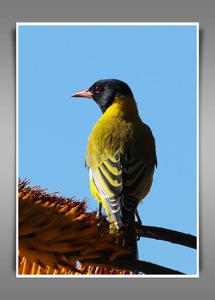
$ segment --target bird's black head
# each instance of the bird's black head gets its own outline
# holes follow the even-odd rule
[[[127,84],[122,81],[115,79],[106,79],[102,80],[99,80],[94,83],[90,88],[79,92],[73,95],[73,97],[84,97],[93,98],[94,100],[99,106],[103,113],[104,113],[109,106],[113,103],[115,97],[122,95],[133,95],[131,90]]]

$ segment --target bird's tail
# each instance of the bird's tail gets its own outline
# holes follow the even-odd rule
[[[128,225],[127,226],[123,228],[124,233],[123,242],[123,246],[130,249],[131,251],[131,255],[129,256],[133,259],[138,259],[138,254],[137,241],[137,237],[135,227],[135,217],[134,213],[131,217],[131,218]]]

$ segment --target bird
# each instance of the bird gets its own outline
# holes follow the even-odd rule
[[[89,172],[90,189],[93,196],[99,203],[99,207],[103,206],[106,213],[110,221],[110,232],[114,233],[123,231],[123,245],[131,251],[130,257],[133,259],[138,259],[137,239],[135,228],[135,215],[139,203],[144,199],[151,189],[155,167],[157,167],[157,161],[155,139],[149,126],[142,121],[139,115],[137,104],[130,88],[125,82],[117,79],[102,79],[97,81],[89,88],[80,91],[73,94],[72,97],[92,98],[101,109],[102,115],[93,128],[88,140],[85,163],[88,168]]]

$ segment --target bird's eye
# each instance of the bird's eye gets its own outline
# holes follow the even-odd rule
[[[95,91],[97,93],[99,93],[103,90],[102,86],[96,86]]]

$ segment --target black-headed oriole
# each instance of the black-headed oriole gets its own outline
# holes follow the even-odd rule
[[[124,246],[131,248],[131,257],[137,258],[137,245],[135,227],[135,212],[139,203],[148,193],[152,184],[154,169],[157,164],[155,141],[152,133],[149,127],[141,121],[136,104],[131,90],[127,84],[122,81],[114,79],[106,79],[95,82],[91,87],[73,94],[72,97],[77,97],[92,98],[99,106],[103,114],[94,127],[89,138],[86,155],[86,164],[89,170],[90,183],[91,193],[104,208],[112,224],[111,231],[116,233],[116,229],[124,231]]]

